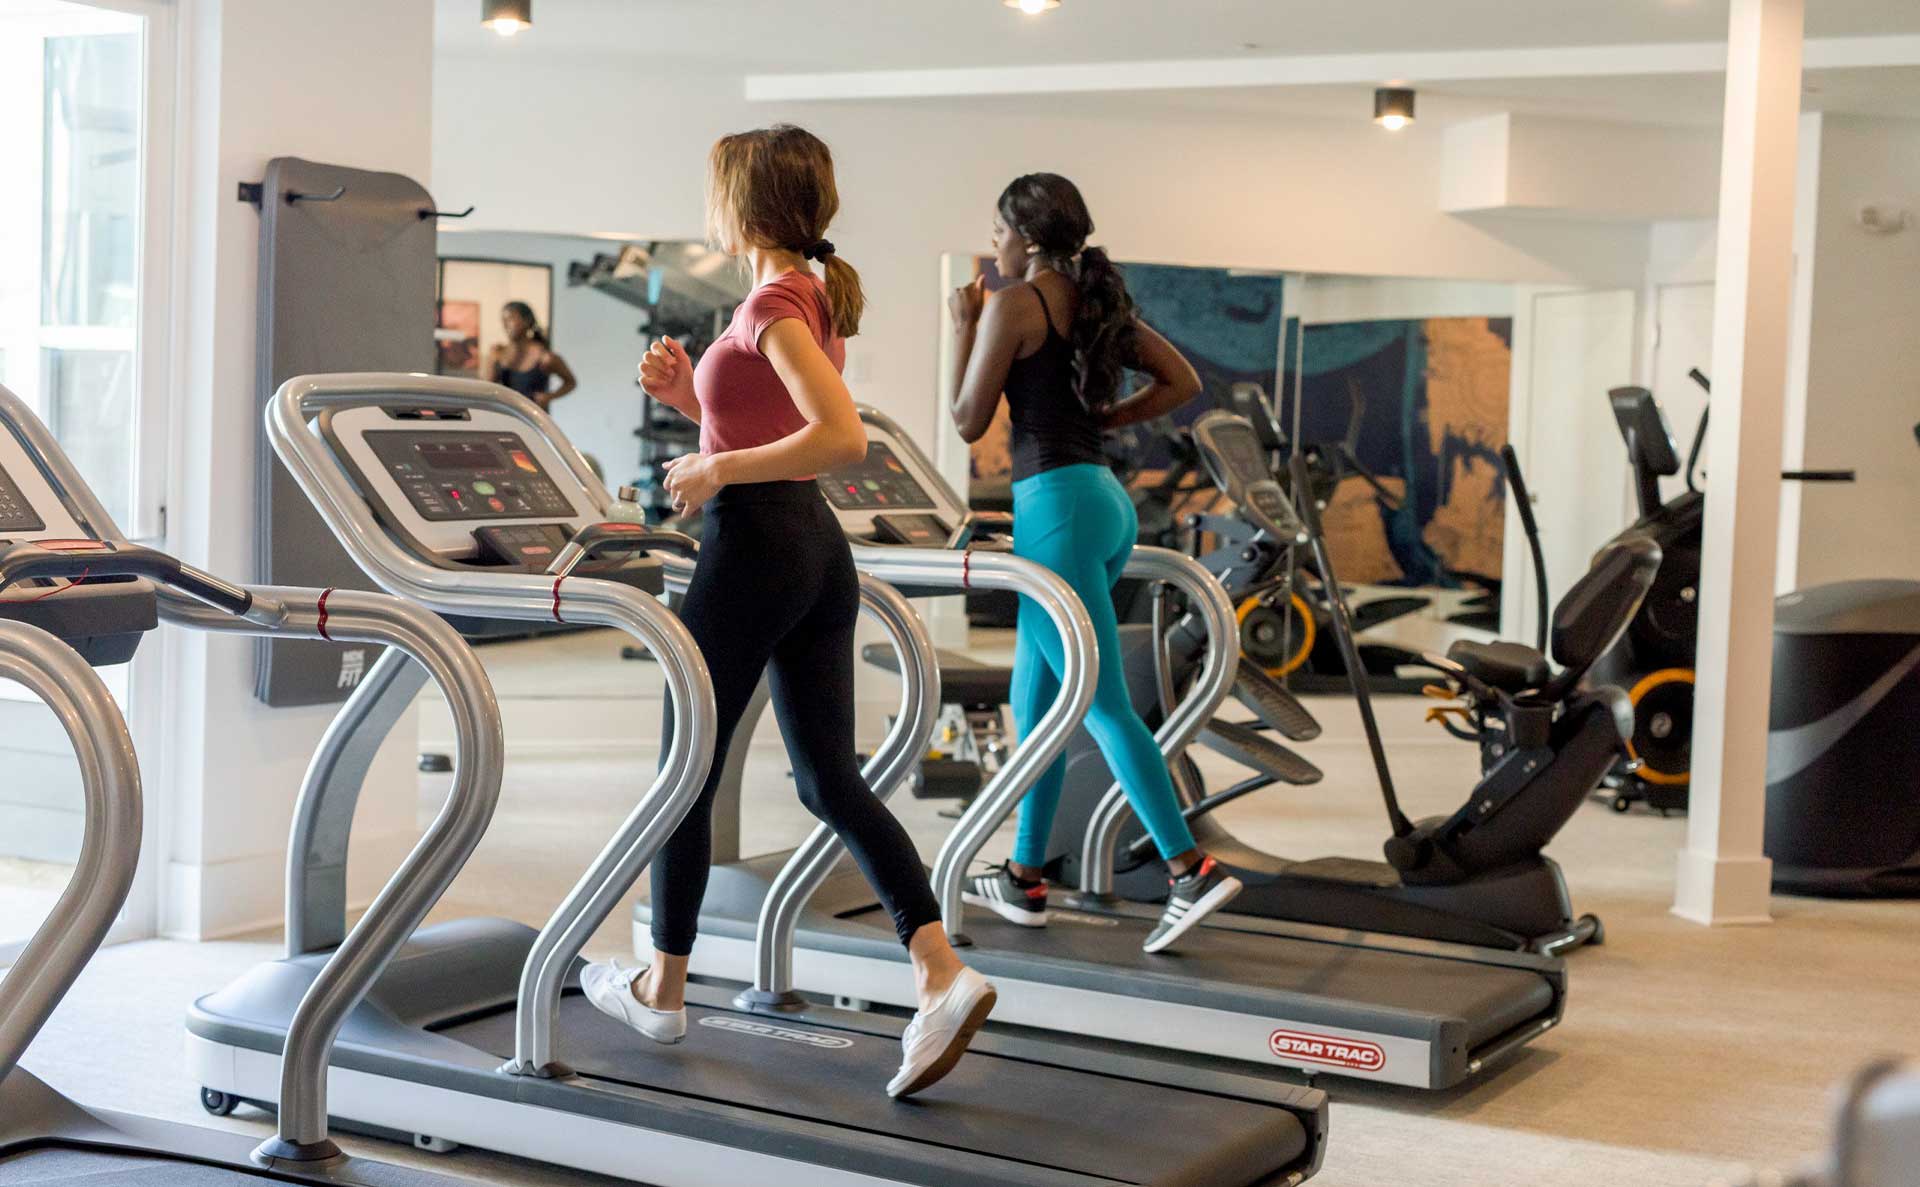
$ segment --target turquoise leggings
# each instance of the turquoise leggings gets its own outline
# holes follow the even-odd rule
[[[1137,538],[1137,517],[1126,490],[1104,466],[1077,463],[1044,471],[1013,483],[1015,555],[1042,564],[1068,581],[1083,602],[1096,632],[1100,662],[1096,696],[1084,723],[1164,859],[1194,849],[1194,839],[1181,812],[1163,755],[1150,731],[1134,709],[1127,687],[1112,594]],[[1052,622],[1037,604],[1024,596],[1019,600],[1017,644],[1012,676],[1012,705],[1021,738],[1025,738],[1059,695],[1064,649]],[[1043,866],[1066,772],[1065,755],[1055,760],[1025,796],[1012,860],[1026,866]]]

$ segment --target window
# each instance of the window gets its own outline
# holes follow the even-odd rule
[[[100,4],[36,0],[0,0],[0,197],[0,381],[39,413],[123,530],[136,537],[156,535],[165,435],[162,340],[166,261],[164,248],[169,149],[153,140],[170,129],[171,11],[148,0],[105,0]],[[78,851],[82,821],[78,771],[62,727],[47,709],[16,685],[0,681],[0,763],[21,776],[0,786],[0,967],[8,962],[64,885]],[[121,667],[101,671],[124,708],[156,699],[129,693],[152,680]],[[152,884],[137,882],[122,935],[151,932]],[[128,712],[138,737],[139,714]]]

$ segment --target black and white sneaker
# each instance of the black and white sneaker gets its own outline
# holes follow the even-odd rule
[[[1242,891],[1243,884],[1221,868],[1213,857],[1207,856],[1184,876],[1170,880],[1170,890],[1167,905],[1159,922],[1142,946],[1146,953],[1158,953],[1166,950],[1210,914],[1228,903]]]
[[[1002,864],[969,879],[962,891],[963,903],[989,909],[1010,922],[1023,927],[1042,927],[1048,922],[1047,887],[1044,881],[1025,882],[1014,877],[1009,866]]]

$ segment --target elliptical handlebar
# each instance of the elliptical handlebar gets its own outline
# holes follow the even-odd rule
[[[1399,804],[1368,690],[1365,670],[1354,642],[1349,614],[1326,547],[1317,500],[1312,492],[1304,453],[1296,451],[1289,460],[1297,509],[1302,520],[1329,605],[1329,616],[1362,720],[1391,827],[1397,839],[1411,834],[1415,828]]]
[[[1551,611],[1548,582],[1542,544],[1530,493],[1526,484],[1516,450],[1508,443],[1501,446],[1500,455],[1518,516],[1527,539],[1534,572],[1538,611],[1535,649],[1545,654],[1547,647],[1547,624]]]

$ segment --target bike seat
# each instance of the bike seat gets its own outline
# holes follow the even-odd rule
[[[1011,668],[981,663],[962,654],[941,649],[936,652],[941,680],[942,700],[964,706],[984,706],[996,708],[1007,703],[1010,694]],[[864,645],[861,654],[865,663],[896,674],[899,670],[898,657],[889,643],[877,642]]]
[[[1447,656],[1484,683],[1505,692],[1516,693],[1543,685],[1551,678],[1548,660],[1536,649],[1518,643],[1499,641],[1485,643],[1459,639],[1448,648]]]

